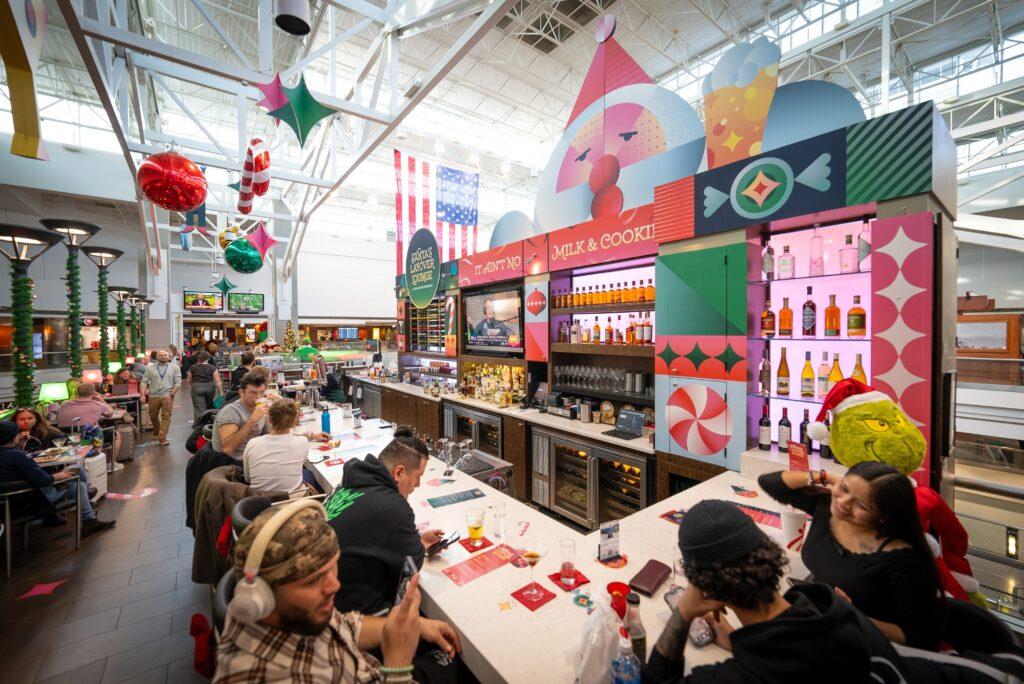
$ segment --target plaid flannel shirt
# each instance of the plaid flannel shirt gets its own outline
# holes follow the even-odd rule
[[[256,682],[298,682],[350,684],[382,681],[378,661],[372,656],[361,651],[357,645],[358,636],[362,625],[362,615],[354,612],[344,613],[335,610],[327,628],[317,637],[303,636],[259,624],[247,624],[234,620],[229,616],[217,650],[217,665],[212,684],[230,684]]]

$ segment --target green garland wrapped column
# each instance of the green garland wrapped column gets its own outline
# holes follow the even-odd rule
[[[129,327],[130,341],[129,346],[130,350],[129,355],[136,356],[139,354],[138,347],[138,332],[139,324],[137,308],[133,305],[130,309],[130,318]]]
[[[119,357],[119,361],[124,365],[128,354],[128,343],[126,335],[125,305],[123,299],[117,302],[116,316],[117,334],[117,349]]]
[[[70,374],[72,378],[80,378],[82,373],[81,307],[80,271],[78,261],[79,251],[78,246],[68,244],[67,249],[68,253],[67,260],[68,325],[68,341]]]
[[[103,377],[105,378],[109,372],[109,342],[107,329],[109,312],[108,307],[108,270],[104,267],[100,267],[98,275],[98,284],[97,293],[99,298],[98,311],[100,330],[100,337],[99,362]]]
[[[35,365],[32,347],[32,318],[33,306],[32,281],[28,275],[28,261],[16,260],[12,262],[11,292],[13,328],[12,348],[15,402],[17,406],[31,406],[35,395],[34,376]]]

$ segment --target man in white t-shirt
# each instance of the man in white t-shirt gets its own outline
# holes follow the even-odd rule
[[[285,491],[291,492],[303,489],[303,467],[310,445],[307,435],[292,434],[292,429],[298,425],[298,406],[294,401],[280,399],[271,404],[268,414],[270,433],[248,440],[243,453],[242,460],[245,477],[251,487],[260,490]]]

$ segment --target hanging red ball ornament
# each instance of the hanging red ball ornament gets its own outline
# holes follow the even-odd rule
[[[201,169],[192,161],[178,153],[169,151],[156,154],[147,158],[140,164],[137,175],[139,185],[144,195],[157,205],[167,210],[185,212],[195,209],[204,203],[207,195],[207,181]]]

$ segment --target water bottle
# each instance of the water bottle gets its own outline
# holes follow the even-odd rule
[[[612,678],[613,684],[641,684],[641,667],[639,659],[634,655],[630,638],[628,633],[624,627],[619,630],[619,652],[612,662]]]
[[[331,423],[329,410],[327,408],[323,408],[321,416],[321,431],[330,435],[331,431]]]

